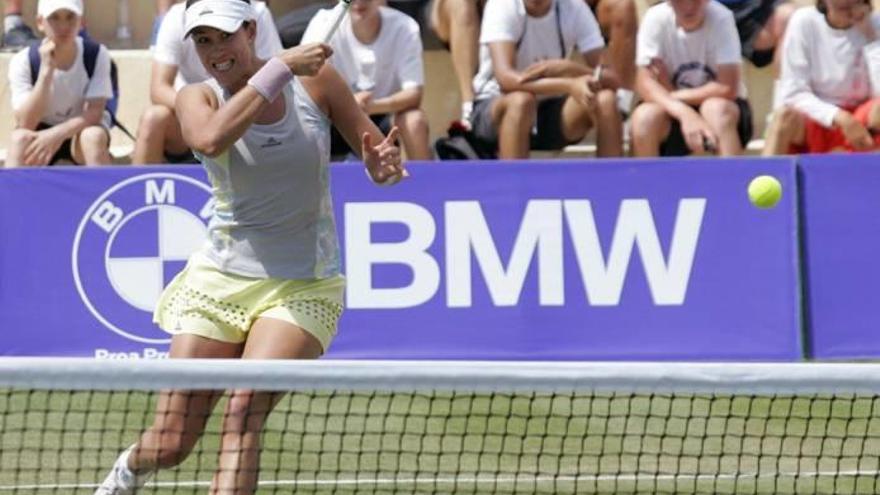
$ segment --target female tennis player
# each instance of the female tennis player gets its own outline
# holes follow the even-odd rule
[[[191,257],[187,266],[165,289],[155,313],[156,322],[173,335],[170,352],[172,358],[298,359],[320,357],[333,339],[342,307],[344,280],[340,273],[339,254],[328,184],[330,122],[362,156],[369,177],[376,183],[395,183],[406,175],[396,144],[397,128],[384,137],[356,103],[345,81],[325,62],[332,50],[321,42],[292,48],[267,61],[256,58],[254,47],[256,29],[248,0],[187,0],[184,32],[193,38],[200,58],[213,79],[185,87],[175,101],[184,138],[209,172],[215,203],[207,247]],[[156,470],[175,466],[185,459],[204,430],[205,422],[223,391],[165,391],[159,396],[154,422],[135,444],[123,452],[96,494],[134,494]],[[281,395],[233,389],[224,416],[218,469],[213,478],[210,494],[249,494],[255,491],[258,479],[260,430]]]

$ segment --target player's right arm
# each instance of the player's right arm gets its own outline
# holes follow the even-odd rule
[[[175,107],[185,141],[190,148],[206,156],[213,157],[221,155],[241,137],[270,103],[266,98],[251,85],[247,84],[221,107],[212,90],[204,83],[185,86],[179,93],[175,102]],[[315,43],[297,46],[284,51],[277,56],[290,70],[292,74],[308,76],[318,72],[332,51],[328,45]]]

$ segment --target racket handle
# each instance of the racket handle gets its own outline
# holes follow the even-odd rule
[[[352,0],[340,0],[336,8],[335,17],[331,26],[323,38],[323,43],[328,44],[339,27],[349,8]]]

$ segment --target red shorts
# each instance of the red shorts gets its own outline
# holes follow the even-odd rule
[[[823,153],[847,151],[854,151],[839,128],[827,128],[812,119],[805,118],[805,145],[791,145],[790,154],[815,153]],[[880,98],[876,98],[867,101],[854,108],[843,108],[852,112],[857,121],[868,127],[868,122],[871,109],[874,104],[880,104]],[[872,133],[876,147],[880,147],[880,133]]]

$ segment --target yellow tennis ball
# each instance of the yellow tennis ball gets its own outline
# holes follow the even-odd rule
[[[752,204],[759,208],[772,208],[778,203],[782,196],[782,187],[779,181],[774,177],[767,175],[761,175],[753,179],[748,186],[748,195]]]

